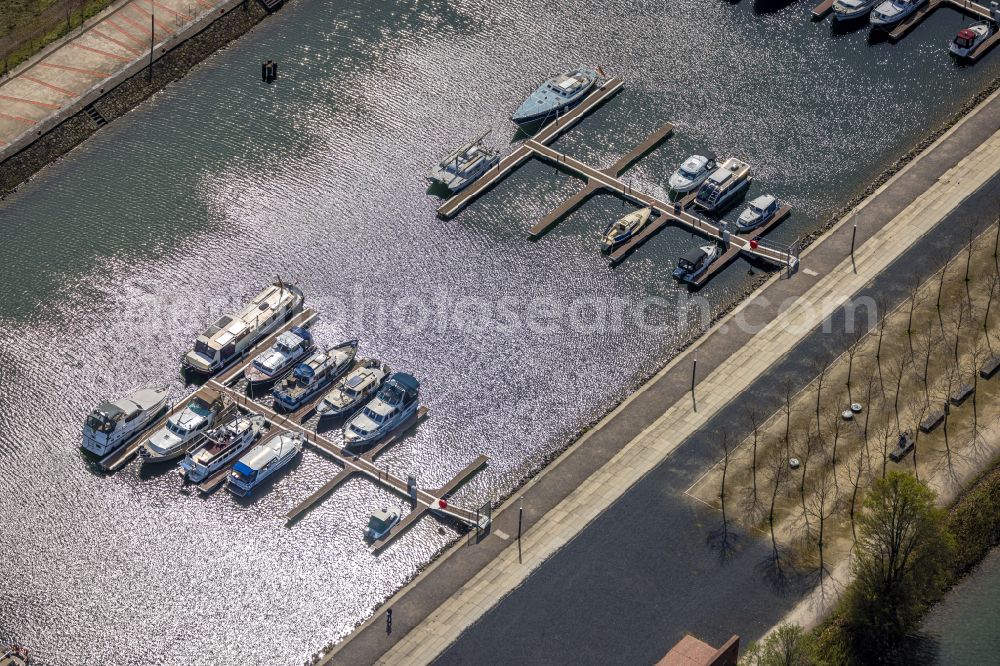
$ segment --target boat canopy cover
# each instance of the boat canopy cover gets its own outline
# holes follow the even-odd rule
[[[296,326],[288,330],[293,333],[300,337],[302,339],[307,341],[312,339],[309,331],[301,327]]]
[[[307,363],[302,363],[296,367],[294,373],[297,378],[304,381],[309,381],[315,376],[315,370]]]
[[[411,393],[416,393],[419,389],[419,383],[417,379],[411,375],[406,373],[397,372],[392,375],[391,379],[396,383],[404,390]]]
[[[706,255],[705,251],[700,247],[696,247],[691,250],[679,260],[692,266],[697,266],[698,264]]]
[[[960,39],[967,40],[972,40],[976,38],[976,33],[968,28],[964,28],[959,31],[958,36]]]
[[[253,478],[255,475],[257,470],[250,467],[241,461],[239,461],[234,465],[233,469],[241,475],[248,478]]]

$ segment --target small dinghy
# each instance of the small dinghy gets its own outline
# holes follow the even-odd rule
[[[707,245],[695,248],[679,259],[677,268],[673,271],[673,277],[680,281],[688,283],[693,283],[711,264],[720,255],[720,250],[718,246],[714,245]]]
[[[653,208],[647,207],[627,215],[608,225],[601,236],[602,251],[606,252],[635,236],[640,231],[644,228],[650,219]]]

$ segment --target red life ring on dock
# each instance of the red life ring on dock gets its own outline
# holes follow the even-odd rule
[[[751,240],[749,244],[751,249],[757,249],[758,247],[758,242],[755,240]]]
[[[448,507],[448,503],[446,499],[442,498],[440,498],[438,503],[440,508],[442,509],[446,509]]]

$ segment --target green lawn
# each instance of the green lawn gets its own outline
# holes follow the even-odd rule
[[[0,71],[4,68],[9,69],[76,27],[87,18],[99,12],[111,4],[112,0],[0,0],[0,57],[3,61]]]

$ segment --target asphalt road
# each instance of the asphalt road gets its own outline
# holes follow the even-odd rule
[[[742,439],[750,429],[743,415],[751,404],[761,413],[772,413],[781,408],[786,382],[798,391],[815,376],[815,358],[832,358],[845,350],[854,337],[844,333],[845,310],[833,314],[831,332],[813,331],[796,350],[771,369],[589,526],[469,629],[437,659],[438,664],[545,663],[653,663],[687,632],[717,646],[735,632],[746,642],[758,638],[798,601],[816,579],[805,577],[776,585],[763,566],[770,556],[770,540],[738,536],[739,550],[728,557],[721,557],[713,535],[721,526],[720,515],[681,493],[720,457],[719,439],[723,430]],[[996,219],[1000,208],[1000,176],[992,178],[859,293],[893,307],[907,298],[913,285],[929,277],[968,242],[970,230],[983,231]],[[868,325],[865,311],[854,312],[860,329]]]

